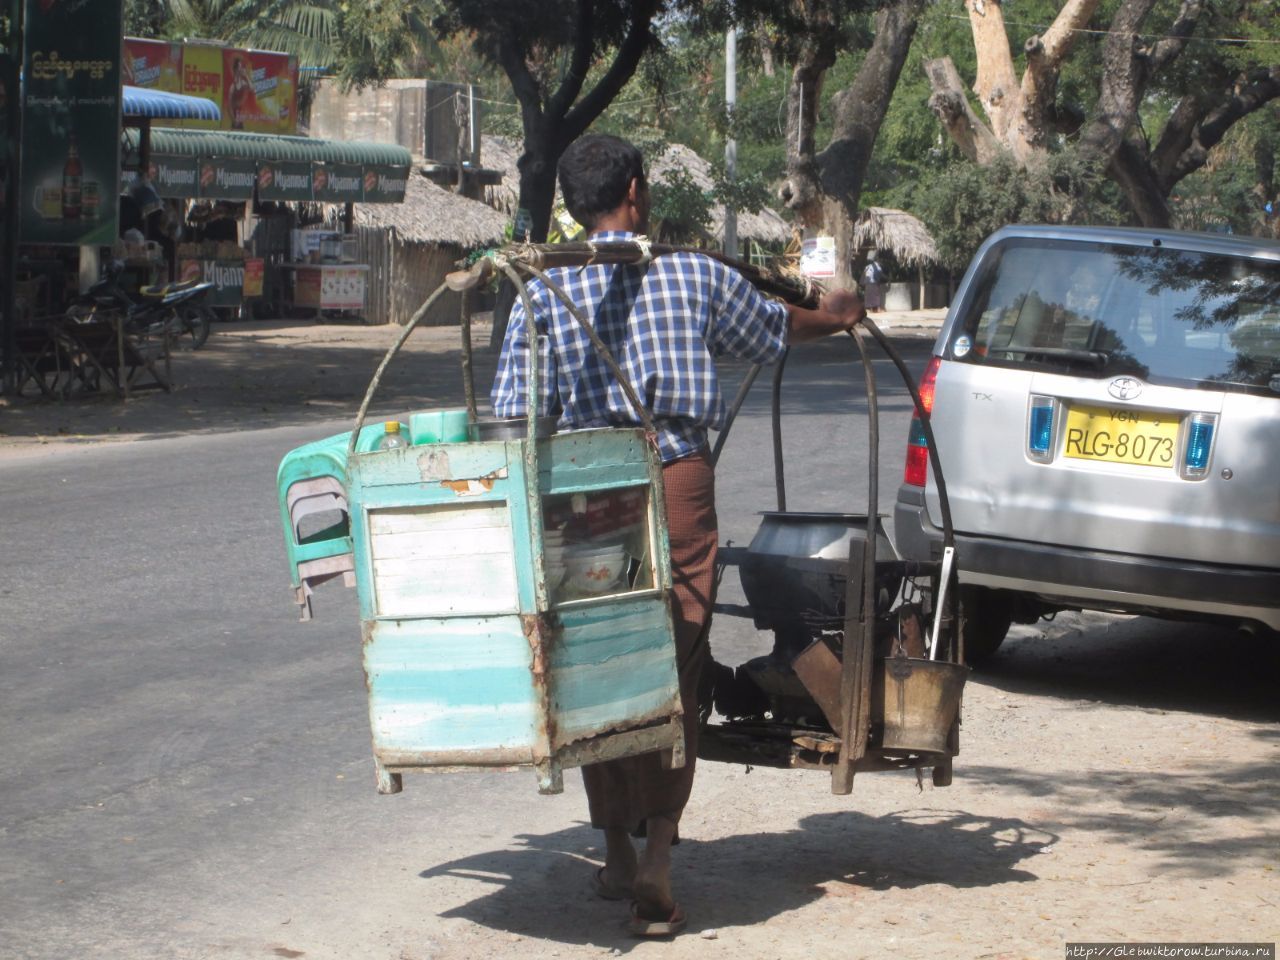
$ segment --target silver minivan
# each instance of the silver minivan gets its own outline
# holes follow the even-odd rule
[[[1013,621],[1030,622],[1061,609],[1090,609],[1231,622],[1280,630],[1280,243],[1252,238],[1134,229],[1014,226],[997,231],[978,251],[956,295],[921,383],[921,401],[929,412],[952,514],[966,649],[974,662],[996,651]],[[904,480],[895,509],[895,544],[907,559],[937,559],[942,540],[938,493],[918,420],[911,427]]]

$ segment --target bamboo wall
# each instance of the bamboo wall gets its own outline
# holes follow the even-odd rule
[[[420,306],[443,281],[446,274],[457,269],[457,263],[465,254],[460,246],[403,242],[393,228],[356,227],[357,260],[370,266],[365,318],[369,324],[407,323]],[[434,306],[422,322],[429,325],[450,325],[459,323],[459,303],[456,295],[446,294]]]

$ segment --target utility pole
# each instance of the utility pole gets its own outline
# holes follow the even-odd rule
[[[730,131],[726,140],[725,153],[725,166],[726,178],[731,184],[736,178],[736,142],[732,133],[733,114],[736,104],[736,80],[737,34],[736,26],[731,26],[727,32],[725,54],[725,82],[726,112]],[[724,238],[723,249],[726,256],[737,259],[738,255],[737,210],[730,204],[726,204],[724,214]]]
[[[0,88],[3,92],[3,107],[0,111],[0,123],[5,127],[6,141],[0,163],[3,167],[3,221],[0,225],[0,354],[0,395],[16,394],[18,374],[16,352],[16,256],[18,240],[22,102],[19,76],[25,53],[22,0],[11,0],[7,5],[9,33],[0,52]]]

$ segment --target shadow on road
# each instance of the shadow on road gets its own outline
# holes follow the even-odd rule
[[[690,916],[690,930],[754,925],[826,897],[854,899],[872,890],[909,889],[931,884],[976,888],[1038,879],[1018,864],[1055,842],[1057,836],[1017,819],[981,818],[962,811],[905,810],[875,818],[858,812],[817,814],[802,819],[798,829],[781,833],[745,834],[708,841],[685,837],[674,857],[677,898]],[[524,848],[478,854],[425,870],[419,876],[465,878],[493,885],[490,891],[442,914],[520,936],[626,950],[637,942],[626,934],[627,903],[601,901],[591,892],[590,877],[596,866],[578,854],[601,836],[584,825],[550,834],[521,836]]]
[[[975,676],[980,682],[1006,691],[1175,711],[1185,711],[1255,722],[1280,721],[1280,700],[1275,693],[1280,680],[1280,639],[1268,635],[1248,636],[1229,628],[1142,618],[1118,618],[1105,622],[1085,622],[1080,629],[1050,630],[1048,623],[1021,630]]]
[[[1258,730],[1256,755],[1251,758],[1227,757],[1201,763],[1188,770],[1157,772],[1118,769],[1077,772],[1065,769],[1052,777],[1004,767],[965,765],[957,770],[957,778],[990,784],[1002,792],[1044,798],[1055,812],[1045,827],[1056,832],[1084,833],[1099,844],[1120,844],[1127,848],[1147,851],[1162,858],[1160,874],[1199,877],[1228,877],[1240,872],[1242,863],[1253,861],[1266,870],[1275,856],[1274,822],[1280,810],[1280,797],[1275,788],[1276,771],[1280,768],[1280,731]],[[1141,748],[1135,744],[1116,743],[1114,753],[1118,761]],[[1109,798],[1104,807],[1097,805],[1100,797]]]

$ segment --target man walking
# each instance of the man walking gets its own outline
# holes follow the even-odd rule
[[[596,892],[609,899],[631,899],[631,932],[640,937],[678,934],[687,921],[670,888],[670,850],[693,780],[697,740],[699,676],[709,657],[707,641],[718,538],[707,430],[722,428],[726,412],[713,359],[725,355],[760,363],[774,362],[788,345],[851,329],[865,314],[856,294],[835,290],[813,311],[766,299],[738,273],[710,257],[684,252],[661,256],[644,265],[601,265],[553,269],[549,274],[582,309],[653,416],[662,463],[672,567],[672,602],[687,759],[683,769],[664,769],[658,752],[582,768],[593,826],[605,832],[606,863],[595,875]],[[638,417],[572,315],[539,280],[527,285],[535,315],[528,319],[519,300],[512,311],[491,398],[498,417],[525,415],[525,377],[531,326],[547,338],[540,364],[540,414],[558,415],[561,429],[639,425]],[[640,152],[628,142],[608,135],[587,135],[566,149],[558,169],[565,206],[595,241],[634,239],[648,230],[649,195]],[[638,858],[630,835],[642,825],[647,838]]]

